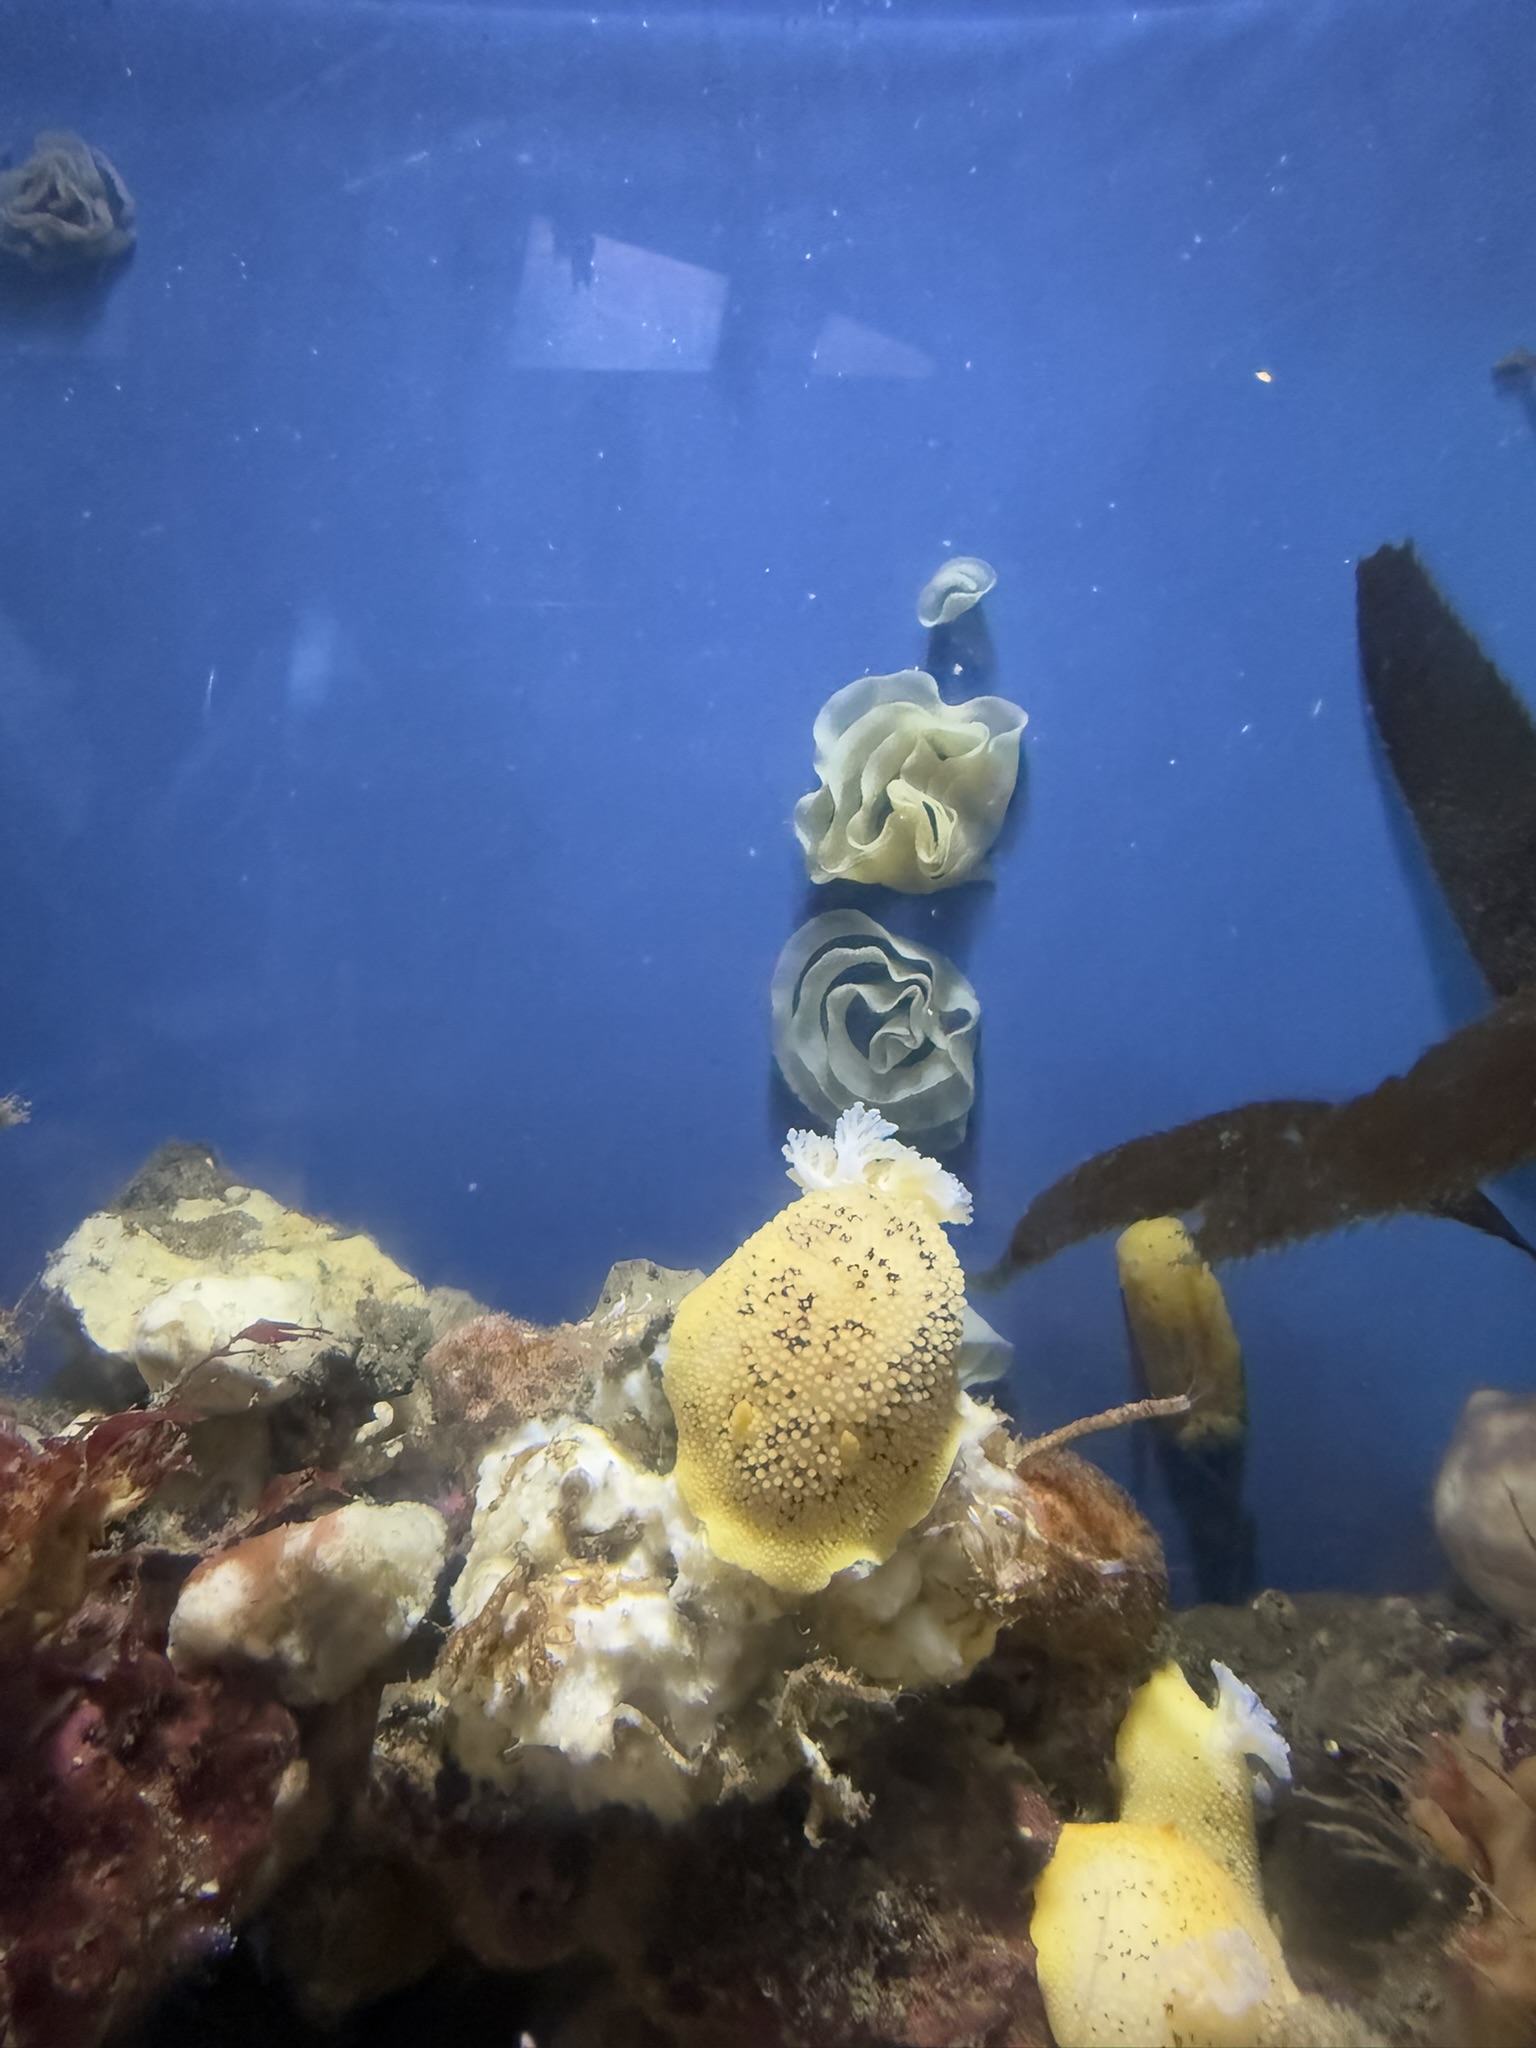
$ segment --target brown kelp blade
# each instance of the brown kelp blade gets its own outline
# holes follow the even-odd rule
[[[1481,1189],[1475,1189],[1470,1194],[1430,1205],[1430,1213],[1461,1223],[1509,1245],[1536,1259],[1536,1247],[1519,1232],[1506,1216]]]
[[[1441,596],[1411,546],[1384,546],[1358,564],[1356,574],[1359,648],[1366,693],[1386,756],[1453,917],[1490,989],[1501,997],[1536,983],[1536,727],[1522,700]]]
[[[1429,1049],[1406,1073],[1338,1106],[1303,1100],[1254,1103],[1132,1141],[1085,1162],[1041,1194],[1017,1223],[1002,1261],[974,1284],[994,1286],[1080,1241],[1148,1216],[1178,1214],[1194,1217],[1196,1247],[1211,1262],[1243,1257],[1366,1221],[1409,1212],[1453,1217],[1532,1252],[1479,1186],[1536,1158],[1536,991],[1510,998]]]
[[[1249,1207],[1248,1182],[1264,1172],[1266,1160],[1300,1146],[1334,1106],[1317,1100],[1257,1101],[1132,1140],[1079,1165],[1038,1196],[1015,1226],[1004,1262],[990,1278],[1000,1278],[1044,1262],[1075,1243],[1158,1215],[1186,1216],[1218,1201],[1224,1213]]]
[[[1384,751],[1450,909],[1483,975],[1501,1001],[1492,1013],[1435,1045],[1404,1075],[1340,1106],[1305,1100],[1255,1102],[1136,1140],[1088,1160],[1039,1196],[1015,1227],[1005,1258],[977,1284],[998,1284],[1076,1242],[1157,1215],[1182,1215],[1197,1221],[1196,1244],[1209,1261],[1236,1258],[1375,1218],[1415,1212],[1452,1218],[1536,1255],[1478,1184],[1536,1159],[1536,727],[1521,700],[1435,588],[1411,546],[1385,546],[1357,565],[1357,620],[1366,692]]]

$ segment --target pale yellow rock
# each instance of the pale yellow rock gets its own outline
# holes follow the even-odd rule
[[[288,1208],[260,1190],[231,1186],[219,1197],[184,1198],[165,1211],[166,1234],[190,1227],[219,1248],[197,1258],[167,1243],[135,1218],[107,1210],[88,1217],[49,1261],[42,1280],[73,1308],[86,1339],[100,1351],[134,1360],[156,1394],[179,1392],[192,1375],[202,1404],[214,1410],[280,1396],[282,1385],[326,1344],[347,1344],[358,1338],[358,1304],[368,1299],[404,1307],[424,1304],[426,1290],[367,1237]],[[280,1347],[246,1345],[227,1371],[212,1372],[204,1361],[234,1340],[245,1325],[264,1318],[323,1334]]]

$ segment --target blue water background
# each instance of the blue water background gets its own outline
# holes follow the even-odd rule
[[[991,558],[998,688],[1027,707],[1027,788],[992,887],[870,906],[963,962],[985,1005],[968,1261],[991,1259],[1027,1198],[1095,1148],[1247,1098],[1367,1089],[1485,1001],[1371,754],[1355,668],[1352,561],[1409,534],[1497,660],[1536,692],[1536,439],[1489,366],[1536,333],[1536,32],[1527,0],[1125,7],[708,9],[8,0],[0,137],[20,157],[38,128],[73,126],[112,155],[140,204],[138,253],[90,311],[0,301],[0,1081],[35,1104],[0,1152],[0,1291],[14,1296],[64,1234],[169,1134],[206,1140],[251,1182],[372,1231],[412,1271],[537,1319],[579,1314],[618,1256],[711,1266],[781,1203],[785,1098],[770,1074],[765,993],[779,945],[813,907],[788,819],[810,779],[810,721],[834,687],[922,658],[916,590],[952,550]],[[1262,1574],[1289,1585],[1418,1586],[1439,1571],[1425,1506],[1434,1460],[1468,1388],[1531,1384],[1536,1265],[1452,1225],[1407,1221],[1252,1262],[1224,1276],[1249,1359]],[[1110,1243],[1072,1252],[985,1306],[1018,1345],[1011,1403],[1041,1427],[1125,1397],[1128,1374]],[[661,339],[620,292],[595,325],[581,296],[617,273],[660,294]],[[655,347],[667,368],[583,367]]]

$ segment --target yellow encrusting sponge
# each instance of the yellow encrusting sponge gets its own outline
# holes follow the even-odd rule
[[[962,1269],[938,1221],[953,1181],[909,1149],[888,1142],[891,1127],[859,1106],[840,1121],[837,1141],[791,1134],[792,1174],[810,1190],[758,1231],[680,1304],[671,1333],[663,1380],[678,1428],[677,1481],[716,1554],[786,1591],[812,1593],[848,1564],[883,1561],[933,1503],[953,1462],[961,1431],[957,1365],[964,1307]]]
[[[1178,1218],[1160,1217],[1133,1224],[1116,1243],[1119,1280],[1132,1339],[1140,1359],[1148,1393],[1157,1397],[1189,1395],[1191,1409],[1172,1431],[1186,1449],[1207,1442],[1240,1440],[1246,1426],[1246,1399],[1242,1353],[1219,1281]]]
[[[1148,2048],[1251,2048],[1284,2037],[1286,2011],[1301,2000],[1264,1909],[1260,1888],[1249,1758],[1257,1758],[1279,1777],[1289,1776],[1287,1746],[1265,1708],[1226,1668],[1217,1664],[1218,1698],[1209,1708],[1199,1700],[1176,1665],[1168,1665],[1136,1693],[1121,1728],[1115,1755],[1123,1786],[1122,1819],[1112,1824],[1066,1826],[1037,1887],[1031,1931],[1047,2013],[1059,2048],[1103,2048],[1122,2043]]]

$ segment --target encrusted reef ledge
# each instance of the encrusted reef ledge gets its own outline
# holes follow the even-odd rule
[[[997,1411],[964,1391],[958,1288],[912,1310],[932,1363],[909,1372],[899,1332],[863,1351],[838,1324],[851,1379],[840,1451],[849,1513],[880,1525],[864,1558],[802,1591],[720,1557],[684,1491],[664,1358],[674,1313],[704,1278],[633,1260],[615,1268],[587,1319],[544,1330],[419,1283],[371,1243],[244,1186],[199,1147],[168,1147],[51,1258],[29,1319],[56,1377],[0,1421],[0,1743],[10,1761],[0,1799],[0,2011],[18,2048],[82,2048],[132,2027],[188,1966],[250,1969],[245,1935],[262,1926],[268,1995],[330,2020],[460,1956],[492,1969],[540,1973],[587,1957],[601,1984],[553,2028],[570,2040],[1043,2041],[1027,1928],[1029,1885],[1062,1810],[1103,1795],[1110,1738],[1162,1622],[1164,1581],[1158,1541],[1119,1489],[1067,1449],[1026,1450]],[[948,1252],[907,1160],[872,1121],[842,1168],[807,1154],[814,1186],[785,1215],[857,1220],[921,1272]],[[910,1410],[945,1460],[910,1526],[886,1536]],[[756,1453],[737,1407],[730,1429],[750,1469],[797,1471],[798,1420],[762,1395],[786,1450]],[[834,1242],[822,1297],[861,1285]],[[572,2003],[532,1977],[530,2016]],[[821,1484],[823,1520],[844,1515],[835,1484]]]
[[[1051,2040],[1030,1931],[1036,1887],[1066,1824],[1112,1820],[1116,1731],[1170,1653],[1207,1689],[1213,1657],[1259,1688],[1294,1745],[1297,1789],[1263,1833],[1265,1891],[1285,1926],[1286,1990],[1339,2041],[1430,2039],[1494,1939],[1518,1996],[1525,1949],[1469,1906],[1467,1881],[1495,1832],[1482,1779],[1536,1748],[1536,1676],[1506,1625],[1368,1602],[1337,1633],[1282,1598],[1168,1620],[1158,1540],[1124,1493],[1060,1442],[1025,1443],[964,1381],[998,1341],[965,1316],[943,1226],[962,1217],[965,1192],[863,1113],[832,1139],[790,1144],[799,1196],[711,1277],[625,1261],[582,1321],[543,1329],[413,1279],[374,1245],[233,1180],[205,1150],[169,1147],[53,1257],[25,1321],[58,1373],[0,1418],[0,2030],[16,2048],[75,2048],[154,2033],[156,2002],[176,1983],[211,2029],[225,1996],[299,2038],[366,2009],[371,2038],[419,2037],[421,2001],[495,1981],[507,2026],[544,2048],[1040,2048]],[[1379,1926],[1307,1902],[1349,1893],[1360,1856],[1391,1870]],[[1499,1879],[1519,1904],[1525,1869],[1505,1827]],[[1350,1645],[1397,1643],[1339,1676]]]

